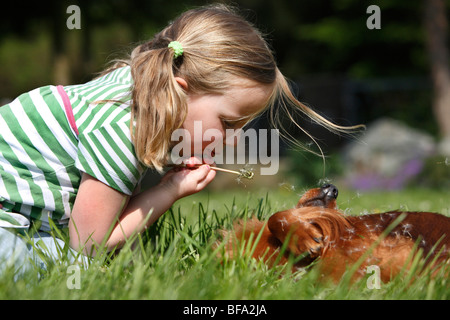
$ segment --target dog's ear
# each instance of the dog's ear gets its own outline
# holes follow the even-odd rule
[[[308,252],[313,258],[319,256],[323,247],[323,235],[320,228],[319,228],[309,221],[303,219],[299,213],[298,215],[298,210],[293,209],[279,212],[271,216],[268,222],[268,227],[272,234],[281,242],[289,241],[287,245],[288,250],[297,256]]]

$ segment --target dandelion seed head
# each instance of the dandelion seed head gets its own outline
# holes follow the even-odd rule
[[[247,168],[245,167],[239,170],[240,174],[239,177],[245,178],[250,180],[253,179],[254,175],[254,173],[253,168]]]

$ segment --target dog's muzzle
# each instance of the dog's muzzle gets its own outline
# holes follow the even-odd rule
[[[329,199],[337,199],[338,195],[338,188],[332,184],[326,184],[321,187],[321,191],[323,194],[323,196]]]

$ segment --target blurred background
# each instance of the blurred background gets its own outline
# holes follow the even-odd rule
[[[234,4],[242,10],[242,14],[262,31],[275,51],[280,70],[292,81],[292,87],[301,101],[336,123],[344,125],[365,124],[367,129],[355,137],[344,137],[329,133],[307,121],[302,122],[303,127],[314,136],[326,155],[325,165],[321,157],[281,144],[280,172],[275,176],[258,176],[242,185],[226,174],[218,174],[210,189],[253,187],[311,186],[327,179],[357,190],[400,189],[410,186],[420,186],[445,189],[450,187],[450,86],[448,17],[450,12],[450,0],[379,0],[375,1],[353,0],[318,0],[314,1],[270,0],[237,0],[221,2]],[[23,4],[10,1],[2,5],[3,17],[0,21],[0,105],[5,104],[24,92],[48,84],[75,84],[89,81],[113,59],[124,57],[140,42],[149,39],[172,19],[185,10],[213,2],[197,0],[114,0],[78,1],[48,0]],[[74,12],[66,10],[72,4],[80,8],[80,28],[69,29],[66,24]],[[294,135],[314,152],[318,151],[313,142],[298,131]],[[267,122],[263,117],[253,124],[258,128],[266,128]],[[379,8],[379,12],[367,9],[374,4]]]

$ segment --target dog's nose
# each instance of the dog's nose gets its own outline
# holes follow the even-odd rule
[[[337,187],[332,184],[326,184],[322,186],[321,189],[325,196],[330,198],[337,199],[338,195],[338,191]]]

